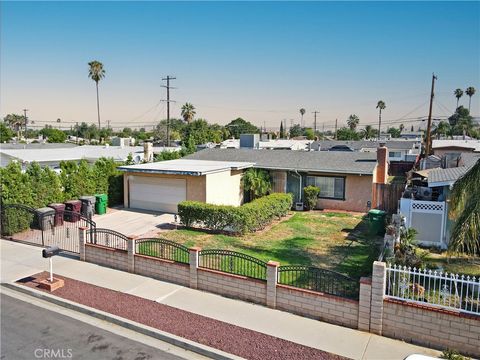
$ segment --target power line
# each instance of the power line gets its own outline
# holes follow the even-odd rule
[[[319,111],[315,111],[317,110],[313,111],[314,117],[314,134],[316,133],[317,129],[317,113],[319,113]]]

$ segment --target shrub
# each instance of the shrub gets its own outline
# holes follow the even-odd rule
[[[311,210],[315,208],[317,202],[318,196],[320,192],[320,188],[316,186],[308,186],[303,189],[304,193],[304,198],[308,209]]]
[[[213,230],[220,231],[229,231],[242,234],[259,230],[265,227],[276,218],[280,218],[286,215],[291,208],[293,199],[291,194],[285,194],[275,193],[270,195],[260,198],[239,207],[208,204],[195,201],[184,201],[178,204],[178,213],[180,217],[181,223],[187,227],[200,226]]]

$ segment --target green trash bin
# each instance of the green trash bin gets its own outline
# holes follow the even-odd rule
[[[385,222],[386,212],[382,210],[377,209],[373,209],[369,211],[368,215],[370,226],[372,233],[380,235],[384,235],[385,231]]]
[[[107,194],[95,194],[96,201],[95,204],[95,210],[96,214],[102,215],[106,213],[107,208],[108,198]]]

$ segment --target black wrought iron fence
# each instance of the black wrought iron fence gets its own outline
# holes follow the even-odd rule
[[[259,259],[237,252],[226,250],[211,249],[213,250],[203,250],[199,252],[199,266],[205,268],[244,276],[257,279],[266,280],[267,263]]]
[[[278,269],[278,283],[281,284],[333,295],[357,300],[359,296],[359,282],[356,280],[339,273],[325,269],[315,267],[299,265],[290,265],[286,266],[280,266]]]
[[[188,264],[189,262],[189,252],[188,248],[182,245],[165,239],[155,238],[143,238],[136,240],[136,248],[135,250],[137,254],[149,256],[173,261]]]
[[[104,246],[110,248],[123,250],[128,251],[128,237],[123,234],[113,230],[104,228],[96,228],[87,232],[87,237],[86,242],[92,244]]]

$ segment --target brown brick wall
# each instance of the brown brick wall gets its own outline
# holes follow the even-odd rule
[[[108,267],[124,271],[128,271],[128,253],[124,250],[112,249],[97,245],[89,244],[85,244],[85,261]]]
[[[190,269],[188,264],[183,264],[142,255],[135,255],[135,273],[141,275],[151,277],[156,279],[176,283],[185,286],[189,286],[189,271]]]
[[[342,298],[306,290],[304,290],[282,285],[277,285],[277,296],[276,305],[277,309],[283,310],[328,322],[356,329],[358,326],[358,315],[359,305],[357,301]]]
[[[198,278],[197,289],[219,294],[228,297],[240,299],[264,305],[266,304],[267,283],[261,280],[251,279],[246,277],[229,274],[207,269],[198,268]]]
[[[409,304],[405,302],[389,300],[384,300],[383,325],[382,335],[442,350],[449,348],[454,349],[472,356],[480,357],[480,316],[465,316],[455,312],[429,308],[426,306]]]

